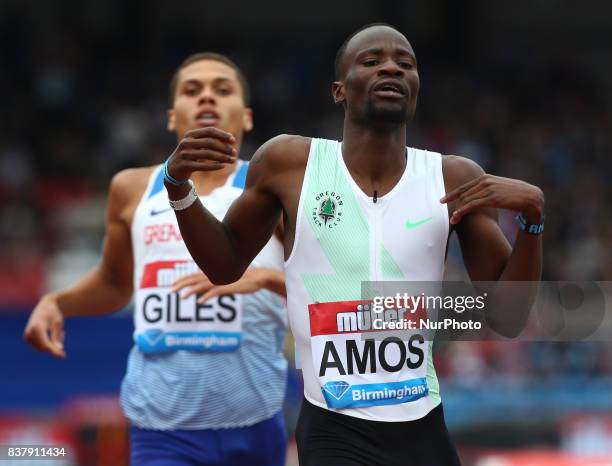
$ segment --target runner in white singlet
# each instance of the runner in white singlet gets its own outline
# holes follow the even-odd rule
[[[284,243],[290,325],[296,338],[304,375],[305,397],[296,433],[301,466],[354,465],[455,465],[460,463],[446,429],[438,385],[431,359],[431,346],[418,332],[407,339],[368,336],[370,323],[361,294],[362,282],[374,280],[403,281],[442,281],[448,235],[456,231],[469,275],[474,280],[538,281],[541,275],[544,195],[539,188],[517,180],[486,175],[478,165],[467,159],[407,148],[405,130],[415,111],[419,85],[416,56],[406,37],[390,25],[368,25],[350,36],[338,51],[332,96],[345,112],[342,142],[283,135],[266,142],[252,158],[245,191],[234,203],[221,223],[186,188],[166,183],[171,200],[194,203],[175,214],[193,259],[215,283],[226,283],[238,278],[272,233],[276,216],[282,213],[285,227]],[[195,171],[211,169],[222,161],[233,136],[212,127],[195,135],[204,144],[215,145],[216,153],[203,154],[195,164],[186,154],[176,150],[169,162],[169,176],[182,181]],[[497,224],[496,207],[519,211],[523,227],[512,249]],[[496,329],[504,328],[506,334],[517,334],[526,319],[527,309],[517,308],[511,313],[495,316]],[[390,321],[398,319],[399,309],[386,315]],[[228,256],[235,258],[230,264],[221,262]]]
[[[379,421],[403,421],[421,418],[440,403],[438,384],[431,358],[431,342],[419,339],[402,349],[395,343],[364,342],[361,329],[350,325],[362,297],[361,283],[365,281],[442,281],[445,251],[448,234],[448,212],[439,200],[444,194],[441,155],[408,147],[406,167],[392,190],[374,201],[363,192],[352,178],[343,160],[342,145],[335,141],[312,139],[299,203],[293,249],[285,265],[290,318],[302,364],[306,399],[317,406],[342,410],[343,414]],[[424,222],[416,228],[406,228],[406,222]],[[373,396],[387,389],[387,396]],[[397,363],[401,354],[404,364]]]

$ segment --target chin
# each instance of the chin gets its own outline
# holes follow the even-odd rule
[[[367,119],[370,121],[391,124],[403,124],[409,121],[412,116],[408,108],[404,105],[372,105],[367,113]]]

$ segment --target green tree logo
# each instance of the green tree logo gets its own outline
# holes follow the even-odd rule
[[[331,198],[327,198],[322,201],[319,211],[319,216],[323,219],[325,224],[327,224],[327,221],[332,219],[335,217],[336,209],[336,205]]]

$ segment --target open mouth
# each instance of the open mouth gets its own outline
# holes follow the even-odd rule
[[[404,87],[400,84],[394,81],[387,81],[379,83],[375,86],[373,90],[377,95],[385,97],[403,98],[406,94]]]
[[[214,126],[218,123],[220,119],[219,115],[215,112],[210,110],[202,111],[196,115],[196,121],[199,126]]]

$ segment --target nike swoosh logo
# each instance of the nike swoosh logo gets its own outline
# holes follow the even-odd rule
[[[169,211],[173,209],[170,208],[165,208],[167,209],[157,210],[152,209],[150,213],[151,216],[155,216]]]
[[[410,220],[407,220],[405,224],[406,228],[411,229],[417,228],[417,227],[430,221],[434,218],[432,217],[431,217],[415,222],[410,222]]]

